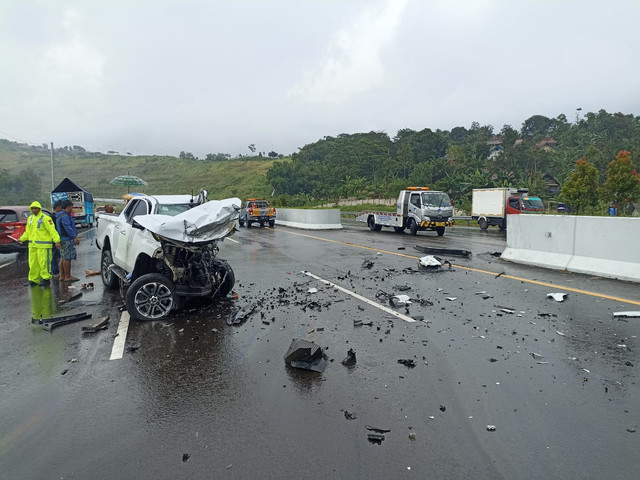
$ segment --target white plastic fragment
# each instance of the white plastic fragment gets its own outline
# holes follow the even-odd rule
[[[487,425],[486,429],[489,431],[496,431],[496,426],[494,425]]]
[[[555,293],[549,293],[547,294],[547,298],[552,298],[556,301],[559,302],[563,302],[567,296],[567,294],[565,293],[557,292]]]
[[[402,294],[400,295],[396,295],[392,297],[392,302],[394,306],[404,305],[408,305],[412,303],[409,296],[407,295]]]
[[[613,313],[614,317],[629,317],[640,318],[640,311],[622,311],[620,312],[615,312]]]
[[[561,336],[565,336],[566,335],[562,332],[558,331],[556,331],[557,334]]]
[[[418,261],[419,265],[425,267],[437,267],[442,266],[442,262],[432,255],[426,255],[428,256],[421,257]]]
[[[318,289],[314,287],[307,289],[307,293],[317,293],[318,291]]]
[[[450,301],[454,301],[458,298],[456,297],[447,297],[446,300]]]

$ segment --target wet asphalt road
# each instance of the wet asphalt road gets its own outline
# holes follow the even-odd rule
[[[235,268],[237,301],[230,298],[213,305],[188,305],[186,311],[164,322],[130,322],[123,359],[110,360],[121,315],[119,292],[104,292],[99,278],[77,274],[99,268],[99,252],[92,242],[94,231],[84,231],[74,272],[82,279],[73,287],[25,287],[27,265],[11,256],[0,256],[0,478],[18,479],[197,478],[259,478],[358,479],[370,478],[525,479],[637,479],[640,468],[640,392],[637,384],[639,319],[614,320],[612,311],[640,310],[639,285],[508,264],[490,254],[506,246],[501,233],[461,227],[449,229],[443,238],[430,231],[415,237],[384,231],[377,234],[351,222],[341,231],[303,231],[283,227],[243,229],[221,245],[221,255]],[[283,356],[293,338],[306,338],[322,347],[330,361],[323,374],[285,367]],[[418,272],[415,245],[470,249],[474,254],[470,260],[448,257],[455,268],[437,273]],[[379,304],[387,305],[380,293],[402,293],[434,303],[395,309],[415,322],[405,321],[300,272],[306,271]],[[93,319],[59,327],[51,333],[29,323],[32,317],[57,316],[86,311],[96,317],[110,315],[109,329],[90,334],[80,332]],[[259,303],[255,313],[239,326],[227,326],[226,319],[236,308]],[[380,445],[367,441],[367,426],[390,430]],[[80,299],[64,304],[86,281],[96,285]],[[352,348],[358,361],[351,369],[340,364]],[[547,292],[569,292],[562,304],[546,298]],[[354,319],[374,324],[354,327]],[[397,362],[412,359],[415,369]],[[370,269],[361,268],[365,259],[374,263]]]

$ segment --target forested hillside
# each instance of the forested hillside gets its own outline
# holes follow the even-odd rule
[[[614,115],[602,110],[597,113],[588,113],[570,123],[565,115],[552,118],[536,115],[526,119],[518,129],[506,124],[497,132],[493,126],[473,123],[470,128],[456,127],[450,131],[425,129],[418,131],[403,128],[392,139],[384,132],[356,133],[327,137],[305,146],[288,161],[277,161],[267,174],[269,182],[277,192],[300,198],[322,198],[328,200],[339,197],[394,197],[400,189],[408,185],[420,185],[448,191],[458,206],[468,207],[472,188],[503,186],[526,187],[544,199],[564,198],[557,192],[576,170],[576,162],[582,158],[597,170],[596,184],[588,184],[597,190],[598,199],[593,209],[599,209],[610,200],[598,187],[606,181],[608,167],[620,151],[628,151],[635,167],[640,145],[640,117],[618,113]]]
[[[289,158],[274,159],[279,154],[231,159],[229,154],[208,154],[204,160],[182,151],[178,157],[144,156],[92,153],[79,146],[56,148],[54,158],[56,182],[67,176],[99,197],[116,197],[126,193],[126,187],[110,186],[109,181],[117,175],[128,174],[139,176],[149,183],[148,187],[136,189],[155,194],[197,191],[206,187],[211,193],[211,198],[261,196],[273,196],[275,206],[308,206],[330,202],[342,197],[395,197],[400,189],[408,185],[419,185],[448,191],[458,207],[468,209],[472,188],[504,186],[525,187],[545,200],[565,201],[577,207],[581,213],[603,213],[610,203],[620,204],[621,210],[632,201],[640,201],[640,176],[637,171],[640,142],[640,116],[602,111],[580,115],[570,122],[563,113],[552,119],[538,114],[528,118],[518,128],[505,124],[499,131],[490,125],[471,124],[470,128],[456,127],[450,130],[399,130],[393,138],[384,132],[355,133],[323,138],[301,148]],[[0,203],[25,203],[34,198],[45,201],[51,186],[50,150],[46,146],[31,146],[0,139]]]

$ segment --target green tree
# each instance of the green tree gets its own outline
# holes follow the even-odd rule
[[[580,158],[576,163],[576,167],[562,187],[561,197],[563,201],[571,206],[578,213],[585,209],[597,207],[598,201],[598,170],[584,158]]]
[[[609,165],[607,172],[607,178],[601,190],[603,200],[614,203],[618,208],[618,213],[624,210],[625,206],[629,203],[640,199],[640,176],[634,167],[630,151],[620,151],[616,157]]]

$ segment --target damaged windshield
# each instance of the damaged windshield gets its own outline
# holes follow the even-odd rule
[[[156,213],[159,214],[171,216],[175,216],[184,212],[192,208],[192,204],[158,204]]]
[[[424,206],[429,207],[441,208],[442,207],[450,207],[451,203],[450,199],[447,193],[441,192],[422,192],[422,201]]]

